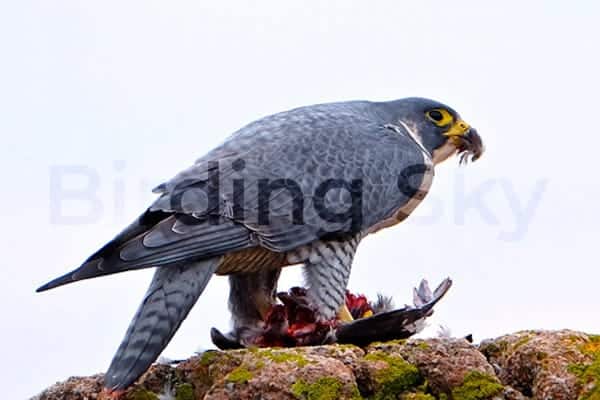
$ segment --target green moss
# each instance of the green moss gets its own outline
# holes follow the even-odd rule
[[[194,393],[194,389],[192,385],[188,383],[184,383],[177,385],[175,388],[175,400],[194,400],[195,398]]]
[[[300,367],[306,366],[309,362],[303,355],[296,352],[289,351],[275,351],[268,349],[266,350],[262,350],[258,352],[258,355],[269,359],[277,363],[290,362],[294,362]]]
[[[341,344],[337,343],[331,346],[334,347],[341,349],[350,350],[355,350],[360,348],[355,345],[349,344]]]
[[[350,397],[351,400],[363,400],[363,398],[361,395],[357,385],[353,385],[351,390]]]
[[[293,384],[291,388],[293,394],[299,398],[305,400],[337,400],[343,393],[343,383],[338,379],[331,377],[323,377],[312,383],[308,383],[300,379]],[[361,397],[357,387],[355,386],[353,391],[350,396],[351,399],[356,400],[360,400]]]
[[[423,341],[424,342],[419,342],[417,345],[418,348],[424,350],[429,350],[431,348],[429,344],[428,343]]]
[[[154,393],[150,391],[140,388],[138,388],[127,394],[126,399],[129,400],[159,400],[159,397]]]
[[[499,351],[504,353],[505,352],[507,351],[509,345],[507,341],[506,340],[502,340],[495,343]]]
[[[200,360],[200,364],[203,366],[207,366],[211,364],[217,357],[220,353],[219,351],[209,350],[204,352],[203,352],[201,357]]]
[[[403,345],[407,343],[407,339],[395,339],[388,341],[384,342],[378,341],[372,342],[369,346],[370,348],[385,347],[383,346]]]
[[[396,399],[398,394],[415,387],[422,383],[423,379],[421,376],[417,367],[409,363],[399,356],[393,356],[380,351],[376,351],[366,355],[363,359],[371,361],[382,361],[386,363],[388,367],[377,372],[375,378],[378,388],[373,398],[375,400],[379,400]]]
[[[466,375],[461,385],[452,390],[452,396],[453,400],[485,400],[499,394],[503,390],[503,386],[493,376],[477,371],[472,371]]]
[[[409,393],[404,395],[400,398],[403,400],[435,400],[435,397],[429,394],[423,393]]]
[[[587,369],[588,365],[580,364],[569,364],[567,368],[567,371],[580,378],[583,376]]]
[[[582,337],[577,335],[569,335],[564,339],[562,340],[568,343],[566,344],[573,344],[578,343],[582,341]]]
[[[528,334],[526,334],[517,341],[513,346],[513,350],[515,350],[520,347],[526,344],[531,340],[531,336]]]
[[[486,343],[480,346],[480,350],[488,359],[492,357],[496,357],[500,355],[501,351],[501,349],[496,343],[490,342],[491,343]]]
[[[480,346],[480,350],[485,354],[487,358],[494,357],[498,357],[507,352],[509,345],[507,341],[503,340],[497,340],[499,341],[489,342],[485,343]]]
[[[429,382],[426,380],[424,380],[422,384],[421,384],[416,388],[416,392],[419,393],[429,393],[430,391]]]
[[[243,366],[239,366],[229,373],[226,378],[226,381],[234,383],[247,383],[253,376],[252,372]]]
[[[579,350],[584,354],[591,356],[593,362],[584,364],[572,364],[568,366],[568,371],[577,377],[582,386],[592,385],[586,392],[580,395],[579,400],[600,400],[600,336],[591,335],[587,342],[579,346]]]

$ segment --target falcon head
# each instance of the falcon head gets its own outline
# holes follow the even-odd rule
[[[409,98],[392,102],[393,112],[399,124],[405,127],[416,141],[429,152],[435,165],[457,153],[460,157],[460,163],[477,160],[484,153],[484,146],[481,139],[476,130],[463,120],[458,113],[451,108],[441,103],[432,100],[421,98]]]

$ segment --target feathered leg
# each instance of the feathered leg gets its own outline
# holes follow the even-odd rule
[[[281,269],[259,271],[255,273],[238,274],[229,276],[230,285],[229,306],[232,316],[233,328],[230,333],[224,334],[215,328],[211,328],[211,337],[215,345],[222,349],[238,348],[254,343],[254,339],[263,333],[264,321],[267,313],[276,300],[276,291]]]
[[[334,318],[343,308],[345,304],[346,291],[355,252],[359,242],[359,237],[354,237],[347,240],[321,242],[313,246],[304,266],[305,277],[308,288],[308,299],[316,309],[320,318],[325,321]]]
[[[105,386],[112,391],[126,388],[148,369],[166,346],[201,294],[220,263],[220,258],[195,262],[182,267],[172,266],[157,268],[149,288],[142,303],[133,319],[121,344],[117,351],[105,376]]]
[[[276,301],[276,295],[277,283],[280,275],[281,269],[261,271],[255,273],[231,275],[229,278],[230,285],[229,302],[229,307],[232,315],[234,330],[254,325],[263,321],[269,309]]]
[[[291,264],[303,263],[306,281],[308,288],[307,297],[311,307],[322,322],[332,320],[339,312],[345,321],[352,319],[345,307],[346,289],[354,254],[361,238],[357,236],[344,240],[318,242],[301,248],[289,253],[286,258]],[[214,327],[210,332],[214,344],[221,349],[229,349],[238,348],[254,344],[256,339],[266,334],[264,321],[266,312],[275,303],[276,287],[280,271],[273,270],[256,273],[230,276],[230,307],[233,318],[234,327],[232,333],[224,334]],[[321,336],[308,334],[306,343],[319,344]]]

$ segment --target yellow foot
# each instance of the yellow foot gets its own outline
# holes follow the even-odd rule
[[[345,304],[344,304],[340,310],[338,314],[338,319],[343,322],[350,322],[354,320],[349,310]]]

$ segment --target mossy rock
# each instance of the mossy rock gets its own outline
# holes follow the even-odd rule
[[[407,394],[403,394],[400,398],[402,400],[436,400],[434,396],[430,394],[422,393],[405,393]]]
[[[243,365],[236,368],[227,375],[225,379],[228,382],[240,384],[247,383],[253,377],[253,373],[244,366]]]
[[[477,371],[472,371],[466,375],[461,385],[452,389],[452,400],[485,400],[490,399],[499,394],[503,391],[503,387],[496,378],[487,374]]]
[[[305,367],[309,362],[304,355],[299,352],[289,351],[291,350],[281,351],[270,349],[262,349],[257,351],[252,351],[256,355],[265,358],[277,363],[289,362],[294,363],[299,367]]]
[[[206,351],[198,356],[193,358],[178,366],[179,374],[181,375],[180,382],[190,384],[195,399],[201,399],[209,390],[214,384],[227,376],[235,369],[241,365],[242,361],[241,357],[237,356],[230,352],[214,351]],[[187,389],[183,389],[184,393],[190,391]]]
[[[195,400],[194,389],[192,385],[188,383],[184,383],[177,385],[175,388],[175,400]]]
[[[222,352],[215,350],[206,350],[208,351],[204,351],[200,357],[200,359],[199,363],[204,366],[207,366],[211,364],[223,354]]]
[[[588,341],[578,347],[580,351],[591,358],[591,363],[573,364],[569,365],[568,370],[578,378],[579,383],[583,389],[581,394],[578,400],[600,400],[600,336],[594,336],[590,335]]]
[[[312,383],[308,383],[303,380],[298,380],[292,385],[291,390],[294,395],[300,399],[305,400],[335,400],[348,397],[344,397],[344,383],[333,377],[323,377]],[[362,399],[357,387],[355,387],[349,398],[353,400],[358,400]]]
[[[375,377],[376,386],[373,400],[387,400],[397,399],[398,395],[405,391],[415,388],[423,383],[423,378],[416,366],[407,362],[401,357],[388,354],[381,351],[375,351],[368,354],[363,358],[367,361],[380,361],[386,363],[387,367],[376,372]]]

